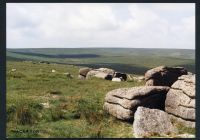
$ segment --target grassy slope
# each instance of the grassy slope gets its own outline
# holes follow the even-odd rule
[[[77,79],[78,72],[78,68],[73,66],[56,64],[33,64],[29,62],[13,62],[7,61],[7,116],[8,114],[7,122],[7,136],[10,137],[133,137],[132,132],[132,124],[124,123],[113,118],[102,111],[105,94],[110,90],[122,87],[129,87],[141,85],[144,83],[126,82],[117,83],[98,79],[94,79],[83,81]],[[49,109],[42,109],[39,103],[45,103],[50,102],[51,108]],[[67,78],[63,73],[70,72],[74,77],[73,79]],[[53,91],[58,91],[62,94],[54,95],[49,93]],[[18,70],[15,72],[8,72],[13,68]],[[51,72],[52,68],[56,70],[56,74]],[[26,131],[27,129],[31,132],[25,133],[19,131]],[[19,123],[26,123],[23,125]]]

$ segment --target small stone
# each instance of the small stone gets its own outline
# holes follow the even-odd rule
[[[10,70],[13,72],[14,72],[17,70],[15,69]]]
[[[46,103],[40,103],[43,107],[47,109],[50,108],[50,104],[48,102]]]

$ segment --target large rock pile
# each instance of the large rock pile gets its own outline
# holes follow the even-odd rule
[[[82,68],[79,70],[79,74],[78,78],[81,79],[89,79],[93,77],[99,78],[107,80],[118,81],[126,81],[127,79],[127,75],[123,73],[117,72],[115,70],[107,68],[92,69],[90,68]]]
[[[165,103],[165,111],[172,115],[174,119],[176,119],[184,124],[189,127],[195,127],[195,75],[182,75],[182,76],[178,78],[178,79],[171,87],[171,88],[167,94],[166,100]]]
[[[92,77],[95,77],[104,79],[108,80],[112,80],[112,78],[115,72],[114,70],[106,68],[101,68],[97,69],[94,69],[88,72],[87,77],[86,75],[86,79],[88,79]]]
[[[143,107],[138,107],[136,113],[135,111],[133,127],[134,135],[137,138],[141,138],[153,136],[157,135],[160,136],[165,136],[171,134],[176,134],[178,131],[172,124],[170,120],[170,118],[166,112],[156,109],[151,109]]]
[[[147,137],[151,135],[150,134],[163,136],[178,132],[171,124],[172,118],[183,124],[188,127],[195,127],[195,74],[192,74],[182,67],[171,67],[161,66],[153,69],[149,70],[145,73],[146,86],[127,88],[116,89],[108,92],[105,98],[104,109],[110,114],[119,119],[124,120],[134,120],[133,128],[134,130],[134,135],[137,137]]]
[[[170,86],[177,80],[179,76],[183,75],[187,75],[187,70],[182,67],[172,67],[161,66],[148,70],[145,74],[146,86]]]
[[[164,104],[166,96],[167,91],[168,93],[169,87],[161,86],[147,86],[141,87],[143,86],[140,87],[124,88],[112,90],[113,91],[108,92],[105,98],[105,100],[104,109],[109,113],[119,119],[126,120],[133,120],[134,114],[138,106],[143,106],[147,107],[152,108],[164,109]]]

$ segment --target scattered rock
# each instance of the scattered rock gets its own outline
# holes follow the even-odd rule
[[[158,136],[164,136],[172,134],[177,134],[178,131],[176,127],[173,126],[170,120],[170,118],[166,112],[156,109],[151,109],[143,107],[138,107],[136,113],[135,111],[133,127],[134,135],[137,138],[143,138],[157,135]]]
[[[17,70],[15,69],[11,69],[11,72],[15,72]]]
[[[97,70],[92,70],[88,72],[86,76],[86,79],[89,79],[93,77],[98,73],[100,72]]]
[[[40,103],[40,105],[44,106],[42,107],[47,109],[50,108],[50,105],[48,101],[47,103]]]
[[[195,104],[195,75],[183,75],[178,78],[178,79],[171,87],[171,88],[167,94],[165,104],[165,111],[172,115],[179,121],[188,127],[195,127]]]
[[[113,75],[115,71],[113,69],[105,68],[99,68],[98,70],[102,72],[107,73],[109,75]]]
[[[123,73],[117,72],[116,73],[113,69],[105,68],[93,69],[89,68],[85,67],[87,68],[81,68],[79,71],[79,75],[82,75],[77,77],[79,77],[79,79],[89,79],[93,77],[95,77],[107,80],[112,80],[114,78],[119,78],[124,81],[127,80],[127,75]],[[86,78],[83,78],[84,77]]]
[[[95,77],[99,78],[106,79],[106,77],[109,75],[107,73],[101,72],[97,72],[99,73],[95,74]]]
[[[112,80],[113,74],[114,74],[114,70],[106,68],[100,68],[98,69],[94,69],[88,72],[86,78],[86,79],[90,79],[91,77],[95,77],[104,79],[108,80]]]
[[[136,110],[138,106],[143,106],[151,108],[155,108],[162,109],[164,110],[164,107],[166,95],[167,91],[168,93],[169,87],[161,86],[139,86],[141,87],[124,88],[116,89],[111,91],[106,94],[104,108],[108,113],[114,116],[119,119],[126,120],[133,120],[133,117]]]
[[[84,68],[80,68],[79,71],[79,75],[81,75],[85,77],[86,77],[87,73],[91,70],[93,69],[91,68],[86,67]]]
[[[121,78],[112,78],[112,81],[117,82],[121,82],[122,81]]]
[[[146,86],[170,86],[177,80],[179,76],[184,75],[188,74],[187,73],[187,70],[182,67],[172,67],[161,66],[148,70],[145,74]]]

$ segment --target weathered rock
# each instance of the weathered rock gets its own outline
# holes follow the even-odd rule
[[[93,69],[91,68],[86,67],[84,68],[80,68],[79,71],[79,75],[81,75],[85,77],[86,77],[87,73],[91,70]]]
[[[86,76],[86,79],[89,79],[93,77],[98,73],[100,72],[97,70],[92,70],[88,72]]]
[[[99,68],[98,70],[102,72],[107,73],[108,75],[112,75],[116,72],[112,69],[106,68]]]
[[[126,120],[133,120],[133,116],[138,106],[143,106],[151,108],[155,108],[162,109],[164,110],[164,106],[166,95],[169,89],[169,87],[159,86],[142,86],[140,87],[125,88],[117,89],[113,90],[107,93],[105,99],[104,109],[109,113],[119,119]]]
[[[133,127],[134,135],[137,138],[141,138],[153,136],[155,135],[164,136],[171,134],[176,134],[178,131],[172,124],[170,120],[170,118],[166,112],[156,109],[151,109],[143,107],[138,107],[136,113],[135,111]]]
[[[106,79],[106,77],[109,75],[107,73],[101,72],[97,72],[99,73],[95,74],[95,77],[99,78]]]
[[[171,86],[178,78],[178,77],[182,75],[186,75],[187,74],[187,70],[182,67],[172,67],[160,66],[155,68],[154,68],[147,71],[145,74],[146,85],[149,86]]]
[[[183,92],[184,93],[191,98],[195,98],[195,75],[183,75],[177,79],[179,80],[175,82],[172,86],[173,90],[174,89],[182,90]]]
[[[122,81],[121,78],[112,78],[112,81],[117,82],[121,82]]]
[[[86,79],[87,78],[81,75],[78,75],[78,79],[83,80],[84,80]]]
[[[15,69],[11,69],[11,72],[15,72],[17,70]]]
[[[104,106],[104,110],[105,110],[112,115],[119,119],[125,120],[129,120],[133,119],[135,110],[130,110],[125,108],[118,104],[114,104],[106,102],[105,102]]]
[[[49,102],[45,103],[40,103],[40,104],[42,107],[47,109],[51,107],[50,106]]]
[[[195,102],[195,75],[183,75],[178,78],[178,79],[171,87],[167,94],[165,104],[165,111],[174,116],[179,119],[176,119],[185,125],[189,127],[194,127],[195,125],[195,109],[196,111]]]
[[[98,69],[94,69],[88,72],[86,76],[86,79],[88,79],[92,77],[95,77],[104,79],[108,80],[112,80],[113,74],[114,74],[114,70],[106,68],[100,68]]]

